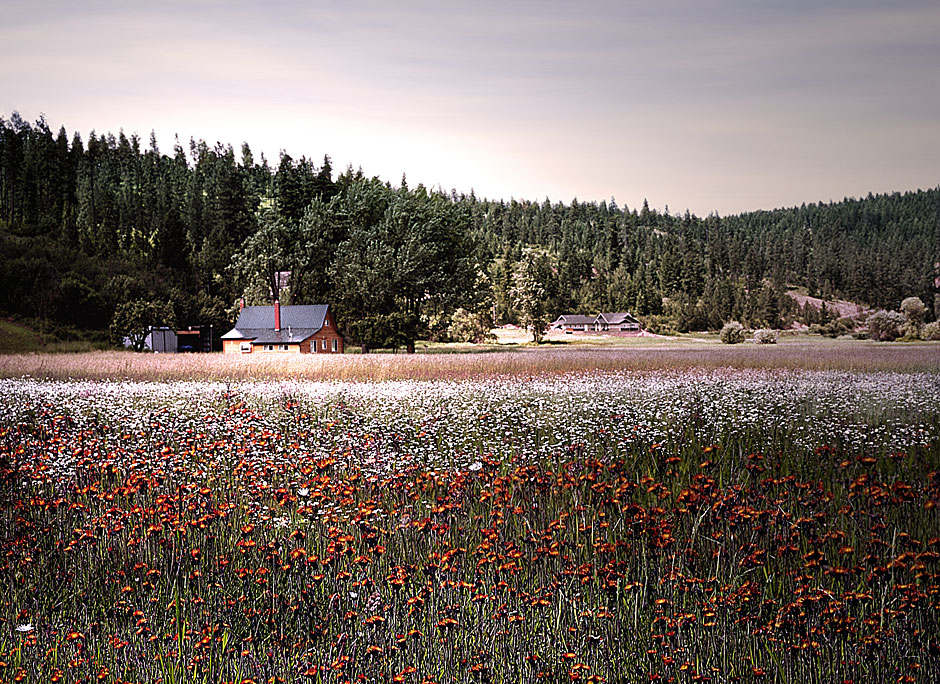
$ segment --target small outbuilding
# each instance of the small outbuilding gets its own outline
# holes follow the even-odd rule
[[[234,328],[221,337],[224,353],[344,353],[344,339],[338,330],[329,305],[281,305],[276,300],[273,306],[251,306],[242,308]]]
[[[211,352],[213,344],[213,329],[211,325],[191,326],[186,329],[178,329],[162,326],[152,326],[144,342],[144,349],[150,350],[157,353],[198,352]]]

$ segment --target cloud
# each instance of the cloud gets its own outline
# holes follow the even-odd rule
[[[0,38],[0,113],[42,111],[71,128],[159,130],[162,142],[174,132],[237,144],[246,139],[272,157],[283,147],[295,156],[333,154],[339,167],[350,161],[396,182],[404,170],[412,180],[498,195],[599,199],[614,194],[633,207],[645,196],[703,211],[753,207],[750,197],[787,202],[806,188],[867,191],[911,182],[936,183],[930,156],[940,153],[935,113],[940,105],[940,9],[934,2],[810,1],[627,2],[491,1],[457,5],[435,2],[298,3],[294,2],[176,2],[144,5],[93,0],[81,3],[12,1],[6,4]]]

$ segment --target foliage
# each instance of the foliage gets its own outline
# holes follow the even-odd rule
[[[395,311],[386,314],[377,313],[367,316],[351,318],[348,323],[348,331],[350,336],[359,342],[365,352],[377,348],[384,348],[397,349],[413,343],[421,321],[407,312]]]
[[[903,314],[909,323],[918,326],[922,325],[927,311],[927,307],[919,297],[914,296],[905,298],[901,303],[900,309]]]
[[[809,327],[810,332],[833,338],[837,338],[853,332],[856,327],[856,322],[854,318],[850,317],[843,317],[841,318],[834,318],[823,324],[815,323]]]
[[[327,272],[336,288],[332,295],[351,334],[367,350],[384,337],[399,342],[413,352],[414,342],[422,330],[422,316],[453,309],[469,297],[474,282],[472,256],[465,220],[441,194],[428,192],[422,187],[393,190],[378,180],[353,180],[344,185],[344,191],[323,208],[324,223],[344,224],[344,239],[337,245],[334,259]],[[385,334],[380,329],[385,323],[391,326]]]
[[[152,326],[174,326],[176,321],[172,302],[166,301],[159,301],[137,299],[119,303],[111,322],[110,331],[113,342],[121,345],[125,339],[129,342],[130,347],[137,352],[143,351],[147,337]]]
[[[459,307],[451,316],[451,323],[448,329],[448,337],[451,341],[481,343],[496,340],[495,336],[492,331],[492,319],[490,314],[486,312],[473,313]]]
[[[14,113],[0,122],[0,312],[39,320],[42,333],[64,328],[106,329],[120,297],[109,292],[108,280],[122,274],[135,281],[135,297],[174,300],[183,325],[199,325],[199,293],[228,310],[241,295],[258,304],[270,300],[272,273],[290,272],[288,302],[334,304],[342,322],[399,311],[415,324],[405,337],[421,334],[458,308],[495,311],[495,324],[522,322],[510,290],[526,250],[538,249],[553,262],[543,284],[545,313],[550,319],[564,311],[630,311],[638,316],[665,316],[663,330],[719,330],[724,321],[736,320],[751,328],[785,328],[795,321],[826,326],[832,314],[809,307],[798,310],[786,292],[789,287],[828,300],[839,297],[881,308],[893,307],[908,294],[927,302],[939,301],[934,281],[940,189],[882,195],[730,216],[675,214],[649,207],[630,208],[611,201],[562,203],[480,199],[475,196],[392,186],[349,169],[335,179],[328,155],[320,165],[282,153],[273,167],[243,144],[238,156],[230,146],[195,140],[162,152],[152,134],[148,144],[136,135],[52,132],[43,118],[31,123]],[[910,338],[937,314],[927,310],[919,323],[911,322],[904,333]],[[485,286],[477,287],[479,273],[487,274]]]
[[[922,339],[929,341],[936,341],[940,340],[940,321],[934,321],[923,326],[921,333]]]
[[[924,325],[924,319],[928,310],[926,306],[919,297],[914,296],[905,298],[901,303],[900,309],[906,320],[901,329],[902,336],[908,340],[920,339],[921,331]]]
[[[292,234],[291,227],[270,208],[259,211],[258,222],[258,230],[242,244],[241,250],[234,256],[228,269],[235,277],[238,282],[244,283],[243,296],[247,305],[262,305],[270,303],[286,294],[285,303],[289,300],[290,294],[281,292],[280,272],[284,271],[294,273],[299,265],[287,255],[292,246],[299,243],[298,236]]]
[[[527,248],[512,274],[512,285],[510,289],[513,305],[519,312],[520,324],[531,333],[536,344],[540,342],[552,319],[547,304],[551,274],[551,264],[549,258],[542,251]]]
[[[905,322],[904,317],[900,313],[893,311],[887,311],[882,309],[870,315],[867,320],[867,325],[870,339],[877,341],[893,341],[901,336],[901,329]]]
[[[642,329],[654,334],[668,336],[677,334],[673,319],[665,315],[648,315],[640,318]]]
[[[776,344],[778,340],[778,333],[776,330],[768,329],[759,329],[754,332],[753,337],[754,341],[759,344]]]
[[[737,344],[743,342],[746,337],[746,330],[740,322],[734,321],[730,321],[723,326],[719,336],[722,343],[727,344]]]

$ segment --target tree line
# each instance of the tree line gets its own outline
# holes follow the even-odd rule
[[[211,324],[221,333],[233,324],[239,300],[265,304],[277,295],[283,302],[332,304],[346,336],[365,347],[412,347],[416,339],[483,339],[493,324],[539,325],[561,313],[634,312],[651,330],[716,330],[731,319],[753,327],[780,328],[794,322],[825,323],[825,312],[799,309],[785,292],[793,287],[826,300],[844,298],[877,308],[896,309],[904,298],[914,295],[927,304],[927,321],[940,314],[935,280],[940,256],[940,188],[726,216],[682,214],[648,207],[630,208],[614,202],[495,200],[372,178],[350,168],[335,174],[328,155],[319,162],[282,153],[273,165],[243,144],[237,154],[231,146],[192,140],[163,152],[152,133],[145,144],[138,135],[52,132],[43,117],[31,124],[16,114],[0,119],[0,312],[30,320],[49,338],[105,338],[112,319],[132,303],[150,302],[179,325]]]

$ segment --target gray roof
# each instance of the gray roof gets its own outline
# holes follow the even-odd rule
[[[274,306],[250,306],[242,309],[234,328],[222,336],[221,339],[236,340],[249,340],[261,344],[280,344],[301,342],[322,329],[329,305],[285,305],[280,307],[280,331],[274,331]]]
[[[602,313],[598,315],[598,319],[602,318],[610,325],[618,325],[625,322],[636,323],[640,322],[629,313],[625,312],[620,312],[618,313]]]
[[[587,316],[574,314],[563,314],[553,323],[565,323],[571,325],[592,325],[595,319],[596,318]]]

